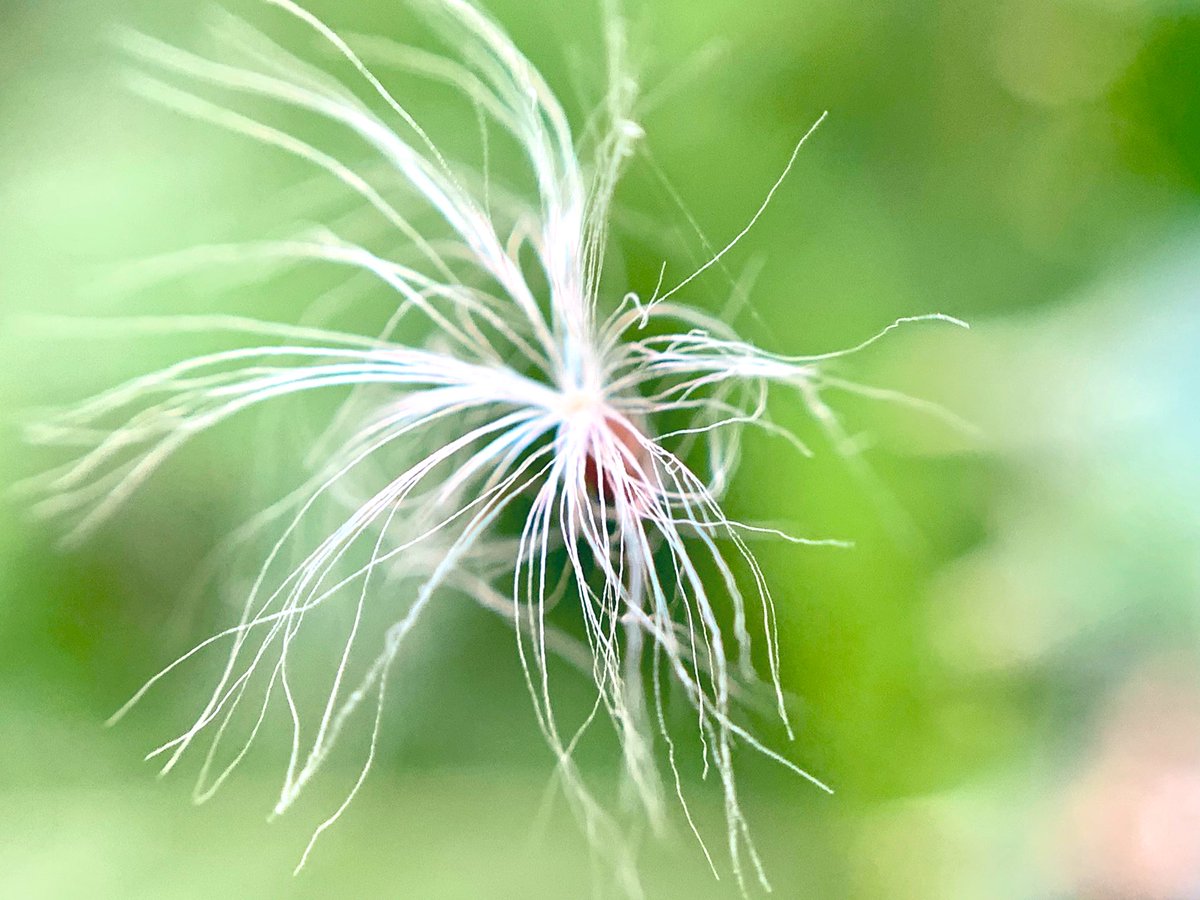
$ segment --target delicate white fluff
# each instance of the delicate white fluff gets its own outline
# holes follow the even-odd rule
[[[690,704],[703,752],[724,793],[729,864],[743,891],[750,876],[768,886],[740,805],[732,764],[735,744],[747,745],[829,789],[746,731],[736,707],[754,680],[749,619],[760,615],[774,707],[787,724],[772,595],[745,541],[751,532],[819,544],[728,519],[719,503],[737,462],[740,429],[755,425],[808,449],[765,417],[768,390],[781,387],[836,436],[841,432],[821,393],[826,387],[918,403],[828,376],[822,366],[840,353],[790,358],[747,345],[723,321],[681,303],[684,290],[750,230],[783,177],[743,231],[707,263],[666,292],[613,299],[601,283],[614,188],[642,133],[633,119],[638,85],[626,65],[619,17],[607,15],[607,92],[581,142],[551,89],[495,22],[464,0],[427,0],[419,6],[457,54],[456,60],[377,39],[344,39],[291,0],[269,0],[325,47],[321,67],[301,59],[232,16],[216,20],[221,58],[207,58],[135,33],[124,42],[144,66],[133,85],[158,101],[304,161],[356,200],[401,250],[394,259],[327,228],[311,228],[290,238],[190,250],[148,263],[133,276],[155,281],[213,265],[331,266],[392,293],[395,312],[374,337],[232,316],[187,316],[124,320],[120,330],[238,334],[246,345],[193,358],[121,385],[37,425],[34,440],[78,448],[73,460],[40,481],[42,511],[71,520],[71,537],[79,539],[103,522],[177,447],[246,408],[315,391],[350,390],[340,410],[311,449],[310,478],[230,539],[272,536],[237,625],[211,637],[151,679],[116,718],[177,667],[208,648],[226,647],[228,661],[192,727],[152,752],[168,771],[200,737],[210,738],[195,797],[210,797],[244,756],[278,701],[292,723],[291,752],[275,813],[294,803],[361,706],[373,724],[369,755],[347,800],[315,831],[314,842],[359,791],[374,756],[390,668],[430,602],[466,595],[510,620],[539,724],[557,760],[556,774],[588,837],[609,859],[625,892],[639,894],[634,858],[621,822],[594,796],[572,758],[578,737],[600,715],[610,718],[621,746],[627,783],[654,825],[664,822],[666,793],[673,793],[715,872],[720,868],[691,820],[664,707],[668,685]],[[480,115],[483,173],[453,168],[426,131],[351,47],[379,64],[456,88]],[[334,603],[350,611],[323,701],[313,710],[298,693],[288,663],[313,616]],[[347,160],[227,104],[248,99],[340,127],[374,158]],[[594,679],[597,704],[586,721],[566,728],[554,711],[550,656],[559,655]],[[491,129],[518,145],[528,165],[532,196],[492,183],[485,155]],[[547,611],[566,597],[582,624],[583,642],[553,628]],[[341,509],[338,524],[315,541],[309,535],[318,510]],[[382,633],[365,623],[407,597]],[[515,510],[524,518],[515,535],[498,521]]]

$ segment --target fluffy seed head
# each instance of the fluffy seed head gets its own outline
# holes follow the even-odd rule
[[[213,19],[219,53],[209,58],[132,33],[123,42],[141,65],[132,83],[143,95],[299,160],[354,202],[345,215],[280,239],[197,248],[150,261],[134,272],[135,280],[174,278],[214,264],[249,269],[323,266],[346,280],[295,326],[230,315],[123,320],[118,330],[235,335],[240,344],[185,360],[104,392],[37,425],[33,439],[72,448],[76,456],[38,481],[41,511],[69,521],[71,539],[92,532],[182,444],[246,409],[332,392],[342,404],[306,450],[308,474],[295,490],[254,516],[214,558],[266,538],[257,574],[241,595],[241,618],[156,674],[116,717],[192,656],[223,646],[227,661],[192,726],[151,753],[169,770],[194,744],[208,737],[195,796],[209,798],[248,752],[276,703],[291,721],[291,750],[275,812],[289,809],[353,721],[365,717],[373,734],[360,776],[343,805],[315,830],[313,841],[338,818],[365,781],[377,744],[389,671],[430,604],[469,598],[510,621],[538,722],[554,755],[558,779],[588,837],[630,896],[640,892],[623,820],[598,800],[573,760],[574,746],[597,719],[609,719],[620,745],[628,793],[655,826],[664,822],[668,791],[691,822],[664,699],[673,691],[690,707],[705,766],[718,775],[724,799],[728,864],[742,888],[750,875],[767,884],[743,817],[734,775],[733,745],[743,743],[825,787],[752,735],[738,710],[757,680],[751,657],[751,608],[766,626],[760,639],[775,711],[787,723],[771,592],[745,541],[752,535],[825,545],[729,519],[720,503],[737,462],[742,429],[761,428],[806,454],[807,448],[765,415],[770,390],[804,406],[841,446],[845,438],[824,396],[835,389],[895,400],[908,399],[837,379],[826,371],[831,359],[862,349],[905,319],[851,350],[797,358],[768,352],[742,341],[725,321],[681,302],[688,288],[747,234],[783,181],[782,175],[743,231],[675,287],[613,297],[605,267],[613,193],[620,173],[644,137],[618,15],[607,15],[607,91],[580,139],[543,78],[493,20],[465,0],[425,0],[417,5],[456,54],[444,56],[371,37],[343,37],[290,0],[269,2],[308,29],[324,51],[311,63],[230,15]],[[482,164],[454,166],[411,111],[384,86],[384,72],[450,86],[478,114]],[[563,724],[552,702],[551,656],[573,664],[595,683],[595,706],[583,722]],[[332,627],[322,615],[334,607],[346,611],[319,700],[297,687],[292,660],[309,641],[329,651]],[[266,108],[335,128],[355,141],[358,157],[319,147],[298,125],[275,125]],[[518,149],[529,174],[527,190],[492,178],[487,151],[495,139]],[[337,328],[327,310],[372,308],[381,295],[387,307],[372,334]],[[550,610],[566,603],[576,627],[559,631]],[[693,825],[713,871],[721,869]],[[77,323],[94,337],[105,323]]]

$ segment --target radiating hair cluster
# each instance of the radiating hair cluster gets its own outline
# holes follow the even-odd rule
[[[152,752],[170,769],[194,744],[206,742],[196,798],[210,797],[241,761],[279,705],[291,723],[291,750],[275,813],[290,807],[352,723],[367,722],[373,733],[358,781],[313,837],[335,822],[363,784],[376,751],[390,670],[431,604],[474,601],[511,621],[522,670],[564,793],[590,841],[631,896],[640,893],[627,817],[600,801],[573,757],[579,738],[607,718],[619,743],[628,793],[655,827],[667,821],[672,797],[716,872],[729,867],[744,890],[753,878],[768,886],[740,804],[734,773],[734,746],[747,745],[823,786],[748,730],[741,701],[764,682],[780,720],[788,722],[771,591],[746,542],[754,535],[808,544],[837,544],[731,520],[722,509],[746,427],[763,429],[804,455],[808,447],[767,418],[768,394],[799,404],[839,442],[845,436],[824,397],[830,389],[907,400],[833,377],[827,361],[863,348],[906,319],[850,350],[807,357],[766,352],[740,339],[726,320],[684,303],[688,289],[748,232],[784,178],[775,184],[745,229],[686,279],[613,293],[606,265],[614,187],[644,136],[637,119],[639,93],[616,10],[605,12],[606,90],[577,137],[553,91],[495,21],[465,0],[426,0],[415,5],[451,50],[444,55],[383,40],[342,36],[291,0],[268,0],[312,38],[303,57],[228,14],[215,18],[216,51],[205,57],[137,33],[122,40],[139,65],[132,84],[148,97],[300,160],[354,201],[354,219],[298,228],[287,238],[194,248],[148,264],[157,277],[183,275],[210,264],[328,266],[357,287],[388,298],[389,320],[364,335],[322,323],[284,324],[231,315],[177,315],[124,321],[124,331],[210,332],[239,343],[129,381],[38,423],[33,439],[74,449],[72,460],[39,480],[41,510],[67,521],[74,539],[93,531],[182,444],[249,408],[323,392],[339,403],[307,450],[303,482],[231,536],[230,545],[262,544],[261,566],[243,594],[241,618],[156,674],[116,717],[182,664],[209,650],[227,654],[211,693],[188,729]],[[455,165],[384,79],[386,73],[426,79],[456,92],[476,114],[484,164]],[[718,860],[691,819],[666,706],[669,696],[689,707],[705,772],[715,773],[724,796],[726,860]],[[569,725],[555,712],[551,661],[556,656],[577,669],[596,689],[591,714]],[[296,686],[296,648],[313,640],[335,651],[315,701],[310,669]],[[302,116],[359,144],[354,158],[304,137],[293,124]],[[526,173],[491,172],[487,160],[488,135],[519,149]],[[366,219],[394,253],[353,237]]]

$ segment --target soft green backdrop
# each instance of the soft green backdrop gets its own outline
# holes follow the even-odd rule
[[[729,259],[732,271],[763,265],[741,330],[768,349],[798,354],[850,346],[900,315],[940,311],[970,320],[972,332],[918,327],[855,361],[854,376],[938,400],[982,426],[978,442],[906,410],[860,402],[842,404],[878,476],[915,526],[905,538],[833,453],[803,463],[753,441],[729,504],[738,513],[857,540],[850,553],[765,544],[758,550],[780,606],[786,685],[799,699],[803,727],[788,755],[838,788],[832,799],[744,753],[746,805],[779,897],[996,898],[1088,895],[1090,879],[1116,884],[1117,896],[1171,897],[1200,881],[1200,856],[1159,835],[1139,857],[1136,829],[1108,844],[1085,824],[1127,809],[1103,776],[1113,741],[1195,719],[1200,606],[1200,202],[1200,6],[1162,0],[1011,0],[992,2],[773,0],[652,0],[628,5],[647,88],[664,90],[643,118],[652,159],[636,159],[622,188],[615,243],[634,283],[650,288],[664,255],[678,273],[700,258],[695,235],[653,171],[661,169],[707,236],[720,246],[749,219],[799,137],[825,108],[831,112],[760,224]],[[197,562],[235,518],[249,466],[243,430],[198,445],[83,550],[56,551],[54,525],[31,520],[18,496],[4,496],[0,537],[0,897],[588,897],[591,883],[586,848],[560,804],[538,819],[550,769],[503,625],[471,609],[440,610],[397,680],[379,764],[361,796],[297,879],[289,875],[309,832],[352,782],[354,759],[327,771],[306,803],[280,822],[264,824],[281,758],[265,748],[212,804],[191,806],[186,771],[157,782],[140,756],[179,728],[206,684],[203,666],[173,681],[118,729],[100,724],[149,674],[229,619],[229,608],[186,591]],[[204,281],[128,296],[94,289],[112,264],[160,251],[280,229],[303,171],[275,155],[137,100],[121,86],[122,56],[106,39],[118,24],[193,43],[203,13],[187,2],[5,0],[0,9],[0,482],[31,474],[46,461],[19,442],[17,424],[33,406],[68,401],[185,351],[182,344],[40,338],[11,313],[209,311],[222,284]],[[592,3],[495,0],[490,7],[578,113],[599,82],[598,14]],[[647,892],[655,898],[735,897],[731,881],[714,882],[682,822],[674,835],[646,849]],[[313,1],[312,8],[340,28],[424,41],[399,0]],[[1200,778],[1200,728],[1178,734],[1179,753],[1125,748],[1134,794],[1163,774]],[[234,292],[257,315],[294,316],[294,299],[274,287]],[[696,786],[701,818],[719,835],[721,811],[712,785]],[[1195,809],[1170,806],[1183,787],[1167,792],[1166,834],[1179,836]],[[728,286],[717,276],[697,284],[694,300],[718,308]],[[598,779],[611,772],[603,747],[585,761]],[[1120,704],[1134,682],[1152,699]],[[1129,703],[1151,718],[1126,724]]]

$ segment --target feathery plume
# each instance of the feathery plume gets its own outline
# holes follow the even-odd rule
[[[258,574],[244,595],[241,618],[158,673],[113,717],[119,719],[151,688],[198,653],[224,646],[227,661],[192,726],[151,753],[168,772],[202,737],[208,740],[195,798],[209,798],[249,751],[275,702],[286,706],[292,729],[291,750],[275,814],[292,806],[360,709],[373,724],[368,757],[345,803],[317,828],[313,841],[338,818],[362,785],[376,750],[389,671],[430,603],[466,596],[511,621],[526,682],[562,788],[591,843],[608,856],[625,893],[639,894],[634,858],[619,820],[596,798],[572,757],[577,741],[594,720],[608,717],[621,747],[625,780],[651,823],[661,826],[672,793],[716,873],[720,867],[691,819],[664,706],[668,688],[690,704],[706,770],[716,772],[724,798],[728,864],[744,892],[751,877],[768,886],[740,804],[733,766],[734,745],[745,744],[829,790],[739,724],[738,705],[755,681],[749,619],[762,616],[767,678],[778,717],[788,725],[772,596],[746,540],[761,533],[802,544],[837,544],[734,521],[721,508],[747,426],[807,447],[766,417],[768,392],[783,391],[840,441],[841,426],[823,397],[827,389],[872,391],[825,374],[828,361],[864,348],[904,322],[950,318],[938,315],[901,320],[856,348],[813,356],[783,356],[745,343],[724,320],[682,303],[686,290],[748,234],[793,165],[803,139],[748,225],[700,268],[668,289],[613,298],[602,283],[615,185],[643,135],[634,118],[638,96],[618,15],[606,15],[607,90],[581,141],[554,93],[495,21],[465,0],[426,0],[417,4],[457,59],[373,38],[346,39],[291,0],[267,0],[306,29],[326,51],[325,68],[307,62],[231,15],[217,20],[219,57],[208,58],[136,33],[123,42],[142,66],[132,85],[154,100],[303,161],[355,199],[357,219],[370,216],[399,250],[385,254],[322,226],[285,239],[198,248],[151,261],[137,278],[173,278],[213,264],[334,267],[389,292],[393,314],[376,336],[227,315],[121,320],[119,330],[235,334],[241,345],[191,358],[106,391],[37,425],[33,440],[75,448],[73,460],[41,478],[39,510],[69,522],[69,539],[81,539],[101,524],[182,444],[248,408],[317,392],[342,391],[344,401],[310,451],[306,481],[231,537],[231,546],[270,535]],[[363,59],[453,88],[477,111],[485,160],[482,173],[454,167],[410,111]],[[309,709],[288,665],[322,609],[336,605],[350,611],[322,701]],[[368,150],[371,162],[347,161],[285,127],[236,109],[239,100],[337,127]],[[568,728],[555,713],[549,660],[558,655],[593,679],[596,704],[584,722]],[[519,147],[531,178],[528,192],[492,184],[485,156],[492,131]],[[569,601],[583,639],[556,630],[547,614]],[[328,509],[341,510],[334,527],[310,541],[313,523]],[[247,708],[254,710],[230,757],[221,755]]]

